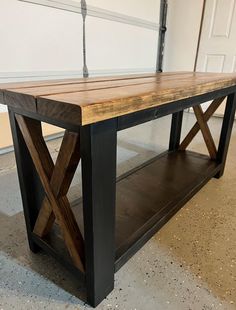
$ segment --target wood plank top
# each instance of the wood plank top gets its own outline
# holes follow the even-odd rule
[[[176,101],[196,96],[217,90],[236,86],[236,74],[208,73],[178,72],[169,72],[165,73],[153,73],[134,75],[129,75],[73,79],[46,81],[27,82],[4,84],[0,84],[0,98],[1,102],[7,105],[18,108],[57,120],[64,121],[78,125],[85,125],[131,113],[166,104]]]

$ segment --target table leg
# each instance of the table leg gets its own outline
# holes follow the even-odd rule
[[[50,205],[60,227],[67,248],[73,261],[75,266],[83,272],[84,272],[84,242],[80,231],[68,200],[63,190],[61,191],[62,196],[58,196],[56,188],[54,187],[55,183],[51,183],[50,180],[54,174],[55,169],[54,164],[43,137],[41,129],[41,124],[37,121],[21,115],[15,115],[16,120],[30,154],[33,162],[36,169],[45,193],[45,197]],[[58,156],[61,163],[61,157],[68,159],[66,152],[71,153],[70,145],[65,151],[64,146],[64,140]],[[56,163],[57,178],[62,179],[64,174],[65,163],[63,160],[63,166],[60,166],[61,174],[57,171],[58,166]],[[39,214],[44,214],[44,212]]]
[[[228,151],[232,130],[234,122],[236,106],[236,93],[235,93],[228,96],[224,115],[223,121],[220,138],[217,154],[217,161],[222,164],[222,167],[215,177],[219,178],[223,175]]]
[[[178,149],[180,142],[182,125],[183,115],[183,111],[179,111],[181,112],[177,112],[172,115],[172,119],[170,136],[169,149],[169,151],[173,151]]]
[[[84,228],[85,240],[86,281],[87,291],[87,300],[90,305],[95,306],[99,304],[114,288],[115,256],[115,204],[116,182],[116,159],[117,137],[117,123],[115,119],[102,122],[82,127],[81,130],[81,149],[82,171],[83,197]]]
[[[27,231],[29,246],[32,252],[36,252],[40,249],[34,242],[32,238],[32,233],[38,214],[44,196],[44,192],[37,173],[29,152],[26,144],[22,134],[20,130],[13,111],[9,110],[9,115],[14,146],[17,167],[22,199]],[[41,131],[41,125],[38,121],[38,130]]]

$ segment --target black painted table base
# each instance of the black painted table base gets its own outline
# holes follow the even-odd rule
[[[210,93],[139,112],[84,126],[71,126],[64,123],[56,123],[71,132],[76,132],[80,134],[80,147],[82,166],[82,177],[83,195],[82,199],[71,202],[71,207],[84,239],[85,251],[85,273],[81,272],[73,263],[62,238],[58,225],[54,224],[52,231],[42,239],[33,232],[45,192],[17,121],[16,115],[21,114],[27,118],[54,124],[54,120],[42,118],[35,114],[18,110],[13,108],[9,108],[10,118],[15,150],[30,249],[34,252],[42,249],[53,256],[65,266],[69,268],[85,285],[87,293],[87,302],[93,306],[97,305],[114,289],[114,273],[135,253],[202,187],[213,177],[219,178],[223,175],[234,118],[236,104],[235,87],[233,87]],[[161,117],[172,113],[172,120],[169,150],[116,179],[117,131]],[[215,160],[205,155],[179,149],[183,109],[224,96],[228,96],[219,144]]]

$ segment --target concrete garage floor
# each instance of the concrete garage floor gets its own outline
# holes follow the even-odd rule
[[[236,127],[233,132],[225,174],[223,178],[219,180],[213,179],[166,224],[131,260],[116,273],[115,290],[96,308],[100,310],[133,310],[198,309],[236,309],[236,151]],[[0,156],[0,301],[0,309],[8,310],[17,309],[91,309],[74,295],[80,296],[84,294],[73,276],[52,259],[43,253],[36,255],[32,254],[29,250],[27,242],[21,201],[15,165],[14,153]],[[126,171],[166,149],[169,134],[170,118],[166,117],[119,133],[118,140],[118,175]],[[191,145],[191,149],[207,153],[200,133]],[[214,136],[218,136],[222,119],[214,118],[209,122]],[[195,120],[193,114],[185,114],[183,134],[187,132]],[[55,158],[58,151],[60,139],[48,143],[50,150]],[[79,183],[76,188],[82,188],[79,181],[80,169],[78,169],[74,184]]]

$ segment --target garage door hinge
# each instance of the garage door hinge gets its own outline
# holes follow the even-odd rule
[[[86,21],[87,11],[87,7],[86,0],[81,0],[81,12],[83,20],[83,77],[85,77],[85,78],[89,76],[89,74],[86,62]]]

